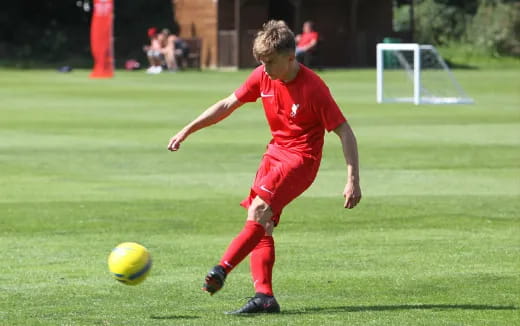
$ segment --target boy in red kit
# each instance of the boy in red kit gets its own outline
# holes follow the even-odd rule
[[[352,131],[323,81],[314,72],[295,61],[295,46],[294,35],[284,22],[272,20],[266,23],[256,37],[253,47],[253,55],[262,64],[254,70],[242,86],[226,98],[214,104],[170,139],[168,146],[169,151],[177,151],[182,143],[191,133],[221,121],[246,102],[253,102],[260,98],[272,133],[272,138],[262,159],[249,195],[241,204],[248,212],[244,228],[231,243],[217,266],[213,267],[205,278],[203,289],[212,295],[221,289],[228,274],[249,254],[256,295],[241,308],[230,313],[275,313],[281,310],[274,296],[272,288],[272,271],[275,259],[275,252],[272,234],[284,207],[308,188],[314,180],[320,164],[325,130],[335,132],[340,138],[347,167],[347,181],[343,194],[345,198],[344,208],[354,208],[361,199],[359,178],[357,144]]]

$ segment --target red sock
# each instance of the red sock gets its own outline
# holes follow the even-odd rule
[[[275,260],[275,253],[274,240],[272,236],[264,236],[250,254],[250,263],[251,273],[253,278],[255,290],[256,293],[262,293],[269,296],[273,296],[272,283],[272,272]]]
[[[255,247],[265,234],[265,230],[263,226],[257,222],[248,220],[242,230],[230,244],[223,256],[220,263],[224,270],[228,273],[242,261]]]

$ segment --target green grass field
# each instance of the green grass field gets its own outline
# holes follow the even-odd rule
[[[229,276],[226,287],[212,298],[200,290],[204,275],[218,260],[232,238],[242,227],[246,212],[237,204],[246,194],[270,134],[259,103],[246,105],[222,123],[191,136],[176,154],[165,150],[168,140],[177,130],[216,100],[231,93],[244,79],[248,72],[189,72],[151,76],[138,72],[118,72],[113,80],[89,80],[87,70],[62,75],[52,71],[0,70],[0,240],[2,271],[0,275],[0,325],[457,325],[520,325],[520,73],[519,69],[455,71],[456,76],[476,105],[416,106],[409,104],[375,105],[375,70],[325,71],[321,73],[350,122],[358,138],[364,199],[354,211],[342,209],[345,172],[339,141],[334,134],[327,135],[322,167],[313,187],[287,207],[275,235],[277,254],[273,286],[283,314],[246,317],[227,316],[221,312],[240,307],[253,292],[247,261]],[[137,241],[148,247],[155,259],[151,274],[143,284],[135,287],[124,286],[110,278],[105,261],[112,248],[122,241]]]

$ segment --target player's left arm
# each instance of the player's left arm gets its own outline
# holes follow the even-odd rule
[[[345,198],[344,208],[354,208],[359,202],[362,196],[361,192],[359,176],[359,163],[357,146],[357,142],[354,134],[349,124],[345,121],[333,130],[339,137],[342,144],[343,152],[347,166],[347,182],[343,194]]]

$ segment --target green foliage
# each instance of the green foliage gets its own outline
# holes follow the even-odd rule
[[[508,69],[513,69],[520,70],[520,56],[494,56],[492,55],[482,47],[477,47],[472,44],[466,43],[456,43],[454,42],[447,45],[437,47],[437,48],[444,59],[453,66],[461,66],[481,68],[487,69],[491,68]]]
[[[520,56],[520,3],[505,3],[498,1],[494,3],[490,1],[482,1],[477,13],[473,19],[468,29],[467,40],[476,48],[481,49],[495,56],[502,55],[516,55]]]
[[[429,44],[440,45],[455,41],[461,40],[466,32],[466,27],[472,17],[459,7],[440,3],[434,0],[424,0],[417,3],[415,10],[415,29],[414,34],[417,42]]]
[[[478,7],[480,1],[482,0],[436,0],[436,2],[442,5],[450,6],[458,8],[458,9],[463,11],[468,14],[473,15],[475,14]]]
[[[398,6],[394,7],[393,14],[393,30],[396,32],[408,32],[411,28],[410,19],[410,15],[409,11],[410,9],[410,5],[400,5],[402,6]]]
[[[483,52],[490,56],[507,55],[520,55],[520,3],[515,1],[489,0],[458,2],[446,0],[422,0],[417,2],[415,13],[415,42],[449,46],[468,44],[472,47],[472,51]],[[397,15],[398,26],[403,26],[401,20],[405,19],[404,15]]]
[[[17,62],[39,61],[44,62],[57,62],[65,59],[73,53],[77,55],[89,55],[88,34],[89,16],[77,7],[74,1],[59,2],[51,1],[35,1],[29,2],[11,1],[3,4],[0,22],[3,26],[0,30],[0,46],[6,50],[2,57]]]

